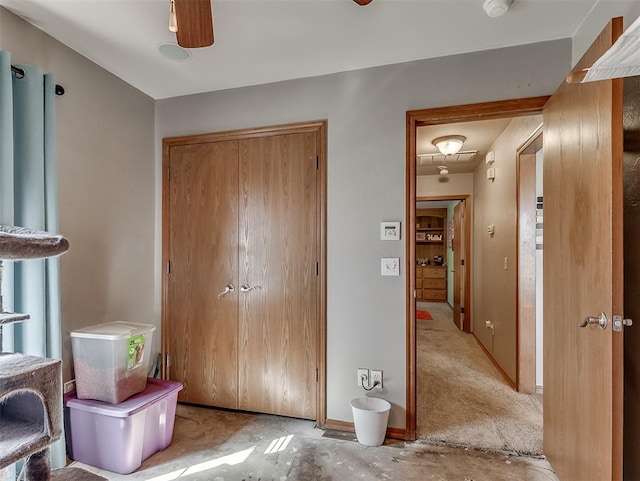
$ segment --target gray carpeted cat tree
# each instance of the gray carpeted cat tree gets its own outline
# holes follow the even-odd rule
[[[49,445],[61,437],[63,429],[61,361],[14,353],[0,353],[0,481],[6,467],[26,457],[24,481],[45,481],[56,480],[93,481],[106,480],[102,477],[77,468],[64,468],[51,471],[49,460]],[[14,260],[39,259],[61,255],[69,249],[69,243],[64,237],[18,227],[0,225],[0,352],[2,345],[2,325],[28,320],[30,315],[4,311],[1,292],[3,260]]]

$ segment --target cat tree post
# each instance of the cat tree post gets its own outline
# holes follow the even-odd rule
[[[25,457],[25,481],[73,480],[78,481],[107,481],[101,477],[77,468],[63,468],[51,472],[49,460],[49,445],[61,438],[63,430],[61,361],[14,353],[3,353],[1,331],[4,324],[19,322],[29,319],[29,315],[4,311],[2,300],[2,259],[16,260],[39,259],[60,255],[68,250],[70,244],[62,237],[18,227],[0,225],[0,434],[0,481],[4,478],[5,468]]]

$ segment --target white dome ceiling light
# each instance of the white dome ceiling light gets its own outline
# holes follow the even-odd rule
[[[439,173],[441,176],[445,176],[449,174],[449,170],[448,170],[447,166],[438,166],[439,172]]]
[[[466,137],[461,135],[449,135],[445,136],[439,137],[433,140],[432,143],[442,154],[447,156],[452,155],[458,153],[461,149]]]
[[[483,7],[488,16],[493,18],[502,16],[507,12],[514,0],[485,0]]]

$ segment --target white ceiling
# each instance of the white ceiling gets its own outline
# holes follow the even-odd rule
[[[472,172],[479,162],[484,162],[487,153],[491,146],[512,120],[511,118],[466,122],[418,127],[416,138],[416,154],[423,154],[438,153],[437,148],[430,142],[435,138],[447,135],[462,135],[466,137],[461,151],[478,151],[471,161],[459,163],[455,162],[454,155],[441,162],[429,163],[425,162],[418,156],[416,163],[417,175],[439,175],[438,165],[446,165],[450,174],[467,173]]]
[[[320,75],[369,67],[562,38],[572,37],[598,0],[516,0],[505,16],[490,19],[482,9],[483,0],[374,0],[369,6],[359,6],[351,0],[212,0],[216,40],[212,47],[193,50],[191,60],[183,62],[169,60],[158,52],[160,44],[175,41],[174,36],[167,28],[169,0],[0,0],[0,4],[60,41],[155,99]]]

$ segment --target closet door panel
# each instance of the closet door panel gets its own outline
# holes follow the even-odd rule
[[[316,262],[318,247],[316,213],[317,192],[316,181],[316,134],[311,132],[240,140],[240,184],[239,239],[240,265],[239,282],[255,289],[239,293],[239,409],[313,419],[316,415],[317,383],[316,379],[318,335]]]
[[[238,290],[218,297],[228,283],[233,283],[237,289],[238,272],[238,141],[204,143],[170,147],[170,257],[171,267],[168,286],[168,351],[171,357],[169,372],[170,379],[181,381],[185,387],[180,393],[180,401],[237,409],[237,356]]]

